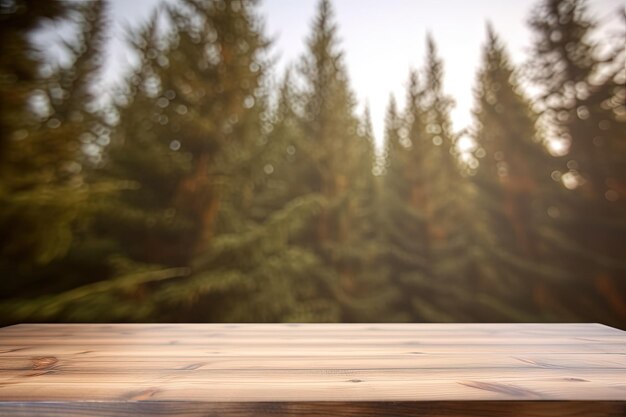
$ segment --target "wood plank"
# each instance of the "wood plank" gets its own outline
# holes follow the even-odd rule
[[[441,401],[423,402],[295,402],[288,403],[266,402],[238,402],[220,403],[164,401],[134,401],[128,402],[22,403],[6,403],[0,410],[0,417],[13,417],[51,416],[60,417],[139,417],[162,416],[197,417],[288,417],[292,416],[307,417],[333,416],[338,417],[404,417],[408,416],[433,417],[491,417],[504,416],[542,417],[623,417],[626,413],[626,405],[622,402],[593,403],[578,401],[475,401],[470,403]]]
[[[626,332],[595,324],[30,324],[0,328],[0,416],[41,415],[185,415],[189,416],[316,415],[429,415],[508,415],[515,409],[532,416],[569,415],[626,415]]]
[[[356,358],[353,354],[316,356],[314,361],[308,361],[309,356],[284,356],[277,360],[271,356],[206,356],[161,356],[157,355],[124,357],[118,356],[102,356],[96,351],[75,354],[63,354],[55,356],[54,369],[69,371],[101,370],[111,372],[119,365],[126,370],[141,370],[152,369],[175,370],[212,369],[339,369],[362,369],[367,366],[371,369],[400,369],[414,367],[422,369],[470,369],[525,368],[601,369],[626,369],[626,355],[586,354],[554,354],[510,356],[473,355],[471,363],[467,359],[467,353],[453,354],[360,355]],[[0,356],[0,370],[22,370],[41,369],[47,366],[47,357],[34,357],[27,355]]]

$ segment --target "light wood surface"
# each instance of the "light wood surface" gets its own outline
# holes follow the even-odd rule
[[[598,324],[21,324],[0,329],[0,416],[130,416],[155,415],[210,416],[377,416],[484,416],[507,415],[549,416],[626,416],[626,332]]]

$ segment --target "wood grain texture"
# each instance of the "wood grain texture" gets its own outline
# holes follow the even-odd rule
[[[165,415],[198,416],[484,416],[507,415],[549,416],[626,416],[626,332],[597,324],[21,324],[0,329],[0,416],[148,416]]]

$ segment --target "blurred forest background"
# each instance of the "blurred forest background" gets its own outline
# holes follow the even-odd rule
[[[106,1],[71,2],[28,0],[2,0],[0,10],[0,322],[44,321],[277,322],[566,321],[597,322],[626,328],[626,83],[625,62],[626,18],[622,16],[621,30],[594,42],[592,35],[601,22],[591,21],[583,0],[540,0],[527,18],[535,35],[525,65],[515,69],[498,34],[487,26],[480,70],[476,73],[474,123],[462,132],[453,130],[449,115],[453,102],[441,82],[445,68],[433,37],[429,37],[422,68],[407,72],[406,107],[389,99],[383,151],[376,151],[369,112],[357,113],[330,1],[320,0],[301,59],[284,74],[274,74],[271,49],[256,2],[232,0],[184,0],[168,3],[128,36],[139,63],[106,105],[93,91],[104,64],[108,19]],[[64,45],[67,64],[51,63],[34,45],[32,35],[49,21],[75,23],[77,34]],[[460,138],[471,138],[470,151],[460,152]],[[538,92],[530,98],[522,84]]]

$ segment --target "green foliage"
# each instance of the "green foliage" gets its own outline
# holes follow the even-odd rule
[[[364,303],[371,311],[383,311],[391,305],[384,283],[370,272],[367,257],[376,250],[368,240],[373,237],[368,225],[374,194],[372,171],[373,154],[371,133],[368,129],[369,120],[361,121],[355,114],[355,99],[349,85],[347,73],[338,44],[338,37],[332,9],[328,0],[321,0],[313,23],[312,32],[307,40],[307,51],[301,62],[300,73],[303,87],[299,94],[299,109],[296,113],[300,136],[295,151],[302,156],[292,181],[300,183],[300,190],[309,193],[320,193],[328,202],[307,233],[297,242],[309,248],[323,261],[324,266],[319,268],[313,276],[322,277],[320,286],[338,306],[341,313],[339,319],[345,321],[363,320],[363,315],[354,311],[359,302]]]
[[[606,307],[593,312],[596,321],[619,323],[626,319],[624,269],[623,260],[623,220],[626,213],[626,173],[624,139],[626,124],[626,93],[624,60],[626,56],[623,46],[623,33],[607,38],[600,43],[592,38],[593,29],[598,25],[590,19],[582,1],[571,0],[553,1],[545,1],[532,17],[531,23],[536,35],[531,63],[534,70],[530,75],[543,93],[537,104],[543,109],[542,120],[548,127],[547,134],[565,139],[569,149],[554,172],[569,190],[559,194],[556,227],[542,231],[562,268],[569,269],[577,288],[585,293],[587,299]],[[560,302],[575,313],[580,302],[580,296],[573,296]],[[576,268],[571,268],[570,257],[577,257]]]
[[[480,265],[486,265],[496,273],[480,273],[494,281],[495,294],[512,306],[524,306],[539,318],[545,308],[538,308],[527,301],[528,294],[521,291],[510,291],[505,288],[497,288],[497,281],[506,281],[515,288],[532,288],[540,283],[553,282],[562,278],[564,272],[551,264],[551,253],[532,243],[540,242],[539,231],[548,226],[542,223],[549,205],[562,190],[550,177],[551,158],[542,144],[536,126],[538,117],[531,109],[530,103],[520,92],[516,75],[503,46],[489,24],[487,30],[487,40],[483,53],[483,62],[477,78],[474,139],[479,146],[475,153],[480,156],[480,164],[472,180],[478,190],[475,212],[480,218],[480,222],[488,227],[476,230],[474,235],[479,243]]]
[[[46,286],[49,278],[46,267],[50,262],[61,259],[70,251],[75,238],[74,225],[86,219],[99,199],[116,188],[114,184],[86,182],[83,168],[86,158],[81,149],[88,141],[81,138],[93,137],[92,131],[104,128],[94,110],[94,97],[91,93],[99,68],[99,56],[104,45],[103,28],[105,9],[104,2],[93,2],[80,6],[59,2],[43,6],[38,3],[25,1],[13,5],[13,9],[1,14],[5,20],[1,37],[12,45],[0,64],[3,76],[2,87],[2,129],[0,165],[0,275],[6,277],[0,285],[3,293],[16,295],[39,286]],[[28,34],[42,25],[46,19],[63,19],[78,15],[78,41],[74,44],[68,44],[69,66],[60,66],[52,70],[49,64],[45,72],[43,56],[34,53]],[[32,103],[37,99],[42,103],[38,108]],[[12,8],[9,3],[1,7]]]
[[[0,3],[0,152],[0,315],[4,324],[22,321],[318,322],[333,321],[598,321],[621,326],[626,320],[623,237],[626,227],[626,149],[622,135],[626,121],[623,37],[606,41],[602,52],[591,36],[596,25],[588,17],[582,0],[542,0],[529,22],[536,38],[530,62],[520,71],[513,66],[501,41],[489,26],[475,89],[474,125],[459,133],[452,128],[450,113],[454,103],[443,86],[444,65],[431,35],[427,37],[424,67],[409,74],[404,109],[391,97],[386,117],[384,150],[377,154],[368,107],[358,115],[331,3],[321,0],[299,65],[288,70],[280,82],[272,83],[270,44],[263,31],[255,0],[182,0],[162,5],[144,25],[130,31],[128,40],[138,62],[106,106],[98,90],[106,43],[107,3],[103,1],[73,3],[21,1]],[[76,37],[65,45],[69,65],[56,64],[33,50],[32,34],[48,20],[76,22]],[[532,100],[522,93],[522,79],[532,80],[540,95]],[[566,150],[556,156],[547,151],[560,139]],[[473,149],[461,149],[459,144],[470,137]]]

